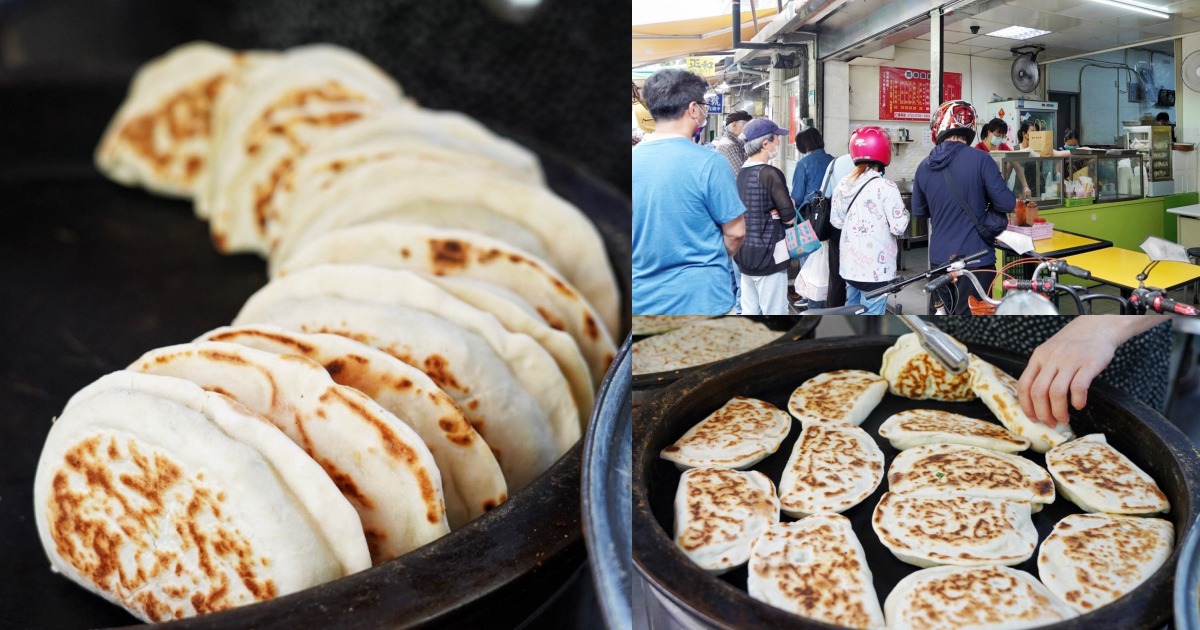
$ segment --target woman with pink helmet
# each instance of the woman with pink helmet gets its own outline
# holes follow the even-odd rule
[[[840,249],[840,274],[847,284],[847,305],[859,304],[867,308],[866,314],[884,314],[886,305],[886,295],[870,300],[864,299],[863,294],[885,285],[896,277],[897,247],[896,238],[908,227],[909,217],[896,184],[883,177],[884,168],[890,163],[892,144],[885,130],[879,127],[870,126],[856,129],[850,136],[849,153],[857,167],[839,182],[832,197],[830,219],[833,226],[841,230]]]

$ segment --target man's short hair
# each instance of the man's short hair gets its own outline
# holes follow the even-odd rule
[[[641,92],[642,96],[648,107],[651,115],[656,121],[671,121],[679,119],[693,102],[704,103],[709,84],[702,78],[691,72],[677,68],[667,68],[655,72],[647,79]]]
[[[1156,121],[1169,122],[1170,118],[1168,112],[1159,112],[1156,117]]]
[[[956,137],[961,139],[968,144],[972,143],[975,137],[975,131],[967,128],[959,128],[945,133],[943,137],[942,141]]]

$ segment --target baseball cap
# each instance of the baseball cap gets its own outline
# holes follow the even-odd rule
[[[790,134],[787,129],[778,127],[773,121],[767,118],[757,118],[749,122],[745,127],[742,134],[744,140],[749,141],[771,134],[781,135],[786,137]]]

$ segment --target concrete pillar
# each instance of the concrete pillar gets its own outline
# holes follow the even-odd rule
[[[768,96],[770,100],[771,118],[779,127],[787,128],[789,121],[789,114],[786,89],[783,82],[787,77],[787,70],[772,67],[769,71]],[[777,153],[775,159],[769,162],[774,166],[784,171],[785,151],[781,148]],[[788,142],[786,139],[781,139],[782,144],[786,146]],[[794,136],[796,130],[789,130],[790,134]]]
[[[836,157],[847,153],[849,138],[849,112],[850,108],[849,89],[849,66],[847,62],[837,61],[825,61],[823,65],[823,102],[822,106],[823,118],[822,131],[827,153]]]
[[[943,13],[939,7],[930,12],[930,52],[931,56],[930,67],[930,108],[931,114],[944,101],[942,75],[944,68]]]

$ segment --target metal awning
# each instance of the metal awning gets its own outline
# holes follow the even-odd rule
[[[632,26],[632,66],[636,67],[691,55],[708,54],[730,50],[732,43],[731,15],[725,14],[716,16]],[[741,38],[748,40],[755,36],[754,18],[751,12],[746,11],[741,14],[742,28]],[[759,8],[757,14],[759,28],[765,27],[778,10]]]

